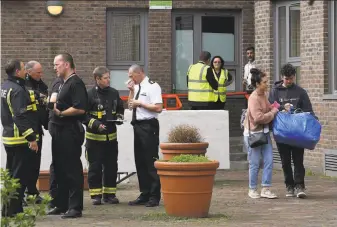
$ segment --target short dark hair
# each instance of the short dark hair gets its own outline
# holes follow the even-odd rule
[[[255,48],[252,46],[248,46],[250,47],[246,48],[246,53],[248,50],[252,50],[255,54]]]
[[[105,67],[98,66],[100,67],[96,67],[93,72],[94,79],[96,79],[98,76],[99,80],[103,75],[104,74],[111,72],[108,70],[110,69],[108,69]]]
[[[224,66],[224,59],[220,56],[214,56],[211,61],[211,67],[214,68],[213,63],[216,58],[219,58],[221,62],[221,64],[220,68],[223,68]]]
[[[296,69],[292,64],[288,63],[288,64],[283,65],[281,69],[281,75],[284,77],[288,77],[295,76],[296,74]]]
[[[210,60],[211,59],[211,55],[210,52],[206,51],[202,51],[199,56],[199,60],[201,61],[205,61],[203,62]]]
[[[260,70],[256,68],[252,68],[250,71],[251,75],[251,84],[255,89],[257,86],[257,84],[260,84],[263,78],[266,77],[266,73],[265,73]]]
[[[8,76],[15,76],[16,69],[17,70],[21,70],[21,62],[23,61],[16,59],[11,59],[7,61],[4,67],[5,71]]]
[[[63,57],[62,58],[64,61],[69,63],[71,68],[71,69],[75,69],[75,66],[74,61],[72,55],[71,55],[68,53],[62,53],[58,55]]]

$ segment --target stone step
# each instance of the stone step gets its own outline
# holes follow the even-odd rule
[[[245,153],[241,151],[242,152],[234,153],[230,153],[230,161],[246,161],[247,159],[247,153]]]
[[[240,146],[231,146],[230,149],[230,153],[229,151],[230,154],[235,153],[243,153],[243,146],[242,145]]]
[[[248,161],[230,161],[230,170],[248,170]]]

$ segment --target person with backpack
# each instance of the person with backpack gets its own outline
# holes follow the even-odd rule
[[[266,73],[260,71],[259,69],[254,68],[250,70],[252,85],[255,89],[250,96],[248,100],[248,107],[244,123],[244,141],[248,150],[249,168],[249,189],[248,196],[251,198],[256,199],[261,197],[271,199],[278,197],[271,190],[273,163],[273,154],[271,138],[270,139],[269,124],[271,123],[278,111],[278,106],[269,103],[266,95],[269,85],[268,79]],[[260,195],[257,190],[257,185],[258,175],[260,168],[260,161],[262,155],[263,163],[262,187]]]

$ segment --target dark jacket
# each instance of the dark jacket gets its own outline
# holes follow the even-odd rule
[[[63,79],[59,77],[57,77],[52,83],[48,92],[48,96],[51,97],[52,93],[56,92],[57,94],[58,92],[60,87],[63,83]],[[51,108],[49,111],[49,120],[53,118],[54,112]]]
[[[28,90],[32,90],[34,91],[36,95],[37,105],[38,117],[38,121],[40,125],[39,130],[40,130],[39,134],[43,134],[42,125],[47,131],[48,127],[48,113],[47,104],[48,90],[48,86],[41,80],[37,81],[33,79],[27,74],[26,78],[26,82],[25,85]]]
[[[284,106],[287,102],[288,103],[292,104],[295,109],[299,108],[303,110],[302,111],[306,112],[310,112],[314,114],[310,100],[306,91],[306,90],[299,86],[295,84],[294,84],[287,88],[282,85],[284,81],[277,81],[279,82],[275,82],[269,95],[269,101],[271,104],[275,102],[274,101],[278,102],[281,106],[280,107],[280,111],[284,110]]]
[[[33,141],[37,140],[38,129],[38,125],[32,119],[36,119],[37,111],[33,110],[32,103],[29,92],[25,87],[25,80],[20,78],[16,77],[9,76],[7,80],[2,84],[1,89],[1,120],[3,127],[3,132],[2,136],[3,142],[5,146],[27,146],[28,141]]]
[[[117,133],[116,123],[110,120],[116,120],[117,117],[124,118],[124,111],[123,102],[120,97],[119,93],[116,89],[109,87],[102,89],[97,86],[95,86],[88,90],[88,109],[85,121],[83,123],[87,126],[86,133],[86,137],[87,141],[113,141],[117,140]],[[99,132],[98,129],[101,124],[103,124],[106,126],[106,130]]]
[[[208,82],[212,88],[214,90],[218,90],[218,81],[214,78],[213,69],[212,67],[209,67],[207,70],[206,78]],[[226,87],[230,85],[234,80],[233,81],[233,77],[228,71],[228,77],[225,83],[225,85]],[[220,76],[220,74],[216,76],[219,78]]]

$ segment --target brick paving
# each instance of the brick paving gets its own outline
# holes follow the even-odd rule
[[[154,226],[158,227],[165,226],[191,226],[195,227],[208,226],[233,226],[240,227],[251,226],[266,227],[277,226],[316,227],[337,226],[337,179],[326,178],[318,176],[307,176],[306,179],[308,198],[303,200],[295,198],[286,198],[283,182],[283,176],[281,171],[274,171],[273,181],[274,183],[273,189],[280,197],[274,200],[260,199],[254,200],[247,197],[247,188],[248,176],[247,171],[225,171],[217,173],[210,211],[211,217],[200,219],[182,219],[166,217],[162,203],[158,208],[134,207],[129,207],[126,202],[137,197],[138,193],[137,186],[137,180],[133,177],[130,182],[119,186],[118,194],[121,204],[113,205],[91,206],[87,191],[85,194],[85,208],[82,218],[71,220],[63,220],[58,216],[52,216],[45,217],[37,221],[37,227],[68,227],[72,226],[93,227],[109,227],[114,226],[125,227],[138,226],[136,227]]]

